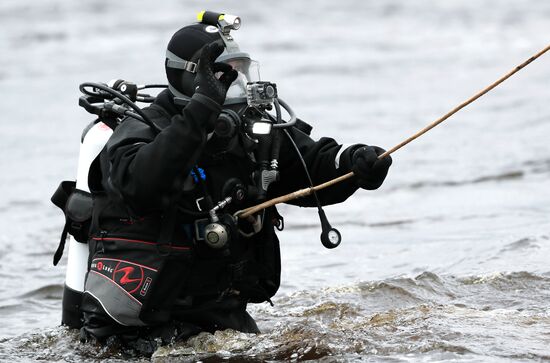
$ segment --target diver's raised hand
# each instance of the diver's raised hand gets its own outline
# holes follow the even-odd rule
[[[229,64],[217,62],[214,61],[223,53],[224,47],[217,42],[213,42],[206,45],[202,48],[200,57],[198,63],[196,76],[194,80],[194,91],[211,99],[221,106],[224,103],[227,91],[232,82],[237,78],[238,74]],[[218,79],[215,74],[221,71],[222,75]]]
[[[383,154],[385,150],[377,146],[362,146],[353,153],[352,158],[352,169],[355,175],[359,187],[369,190],[373,190],[380,187],[387,176],[388,170],[392,163],[391,157],[387,156],[381,159],[377,159],[379,155]]]

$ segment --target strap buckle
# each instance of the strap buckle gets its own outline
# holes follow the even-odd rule
[[[167,67],[172,68],[179,69],[192,73],[196,73],[197,65],[198,64],[190,61],[182,60],[177,60],[167,59],[166,64]]]
[[[198,67],[197,63],[195,63],[188,61],[186,66],[185,69],[187,71],[191,73],[196,73],[197,65]]]

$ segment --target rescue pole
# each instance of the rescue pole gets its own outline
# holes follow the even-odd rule
[[[440,118],[436,120],[405,140],[391,148],[382,154],[378,156],[378,159],[382,159],[403,147],[443,122],[456,113],[468,105],[472,103],[502,83],[513,75],[544,54],[550,49],[550,44],[543,49],[516,67],[496,81],[456,107]],[[235,214],[238,218],[245,218],[257,212],[274,205],[310,195],[314,191],[318,191],[336,184],[348,179],[354,176],[353,171],[316,186],[302,189],[267,201],[240,211]]]

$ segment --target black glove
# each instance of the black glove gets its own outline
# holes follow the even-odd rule
[[[387,175],[388,170],[392,163],[392,159],[389,155],[379,160],[377,157],[386,151],[378,146],[363,146],[354,151],[352,158],[352,170],[355,174],[358,186],[364,189],[371,190],[379,188],[382,184]]]
[[[206,45],[202,48],[200,57],[198,62],[197,73],[194,82],[195,93],[201,94],[211,99],[221,106],[224,103],[227,91],[232,82],[237,78],[238,72],[232,68],[232,66],[226,63],[214,62],[224,50],[224,47],[218,43],[214,42]],[[223,73],[218,80],[214,74],[219,72]]]

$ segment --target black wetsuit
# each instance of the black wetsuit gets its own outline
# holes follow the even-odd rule
[[[94,167],[96,177],[88,182],[96,196],[90,245],[90,264],[96,257],[110,257],[105,248],[113,244],[119,260],[124,260],[124,250],[133,251],[130,242],[138,242],[137,247],[149,247],[168,235],[171,249],[185,252],[185,257],[172,260],[163,267],[162,275],[142,317],[146,327],[125,326],[112,319],[94,296],[85,293],[82,308],[84,315],[84,331],[101,340],[113,335],[125,336],[129,339],[153,333],[158,326],[173,326],[181,337],[203,331],[231,328],[246,332],[258,332],[258,327],[246,311],[246,303],[268,301],[276,293],[280,282],[280,261],[279,244],[274,228],[279,216],[273,207],[260,214],[264,222],[260,231],[248,237],[233,230],[229,251],[216,251],[197,240],[194,220],[207,217],[208,196],[215,205],[226,196],[229,180],[249,186],[253,184],[252,174],[256,164],[244,150],[238,136],[228,142],[214,137],[207,141],[206,120],[218,116],[216,112],[193,99],[183,110],[173,104],[171,92],[163,91],[151,107],[143,110],[163,130],[157,135],[143,122],[128,118],[117,127]],[[315,141],[296,126],[288,131],[299,148],[315,185],[349,172],[351,167],[350,156],[355,146],[340,152],[338,169],[334,161],[342,146],[329,137]],[[283,136],[279,156],[280,179],[269,187],[268,198],[288,193],[309,185],[299,157],[287,138]],[[320,191],[319,198],[324,205],[342,202],[357,190],[353,179]],[[249,198],[240,205],[231,205],[223,211],[230,213],[257,204],[257,200]],[[290,202],[300,206],[315,206],[312,196]],[[239,228],[246,233],[252,231],[250,222],[239,222]],[[119,274],[126,282],[139,281],[139,277]],[[117,243],[127,244],[117,253]],[[183,118],[172,118],[181,113]],[[148,251],[148,259],[154,252]]]

